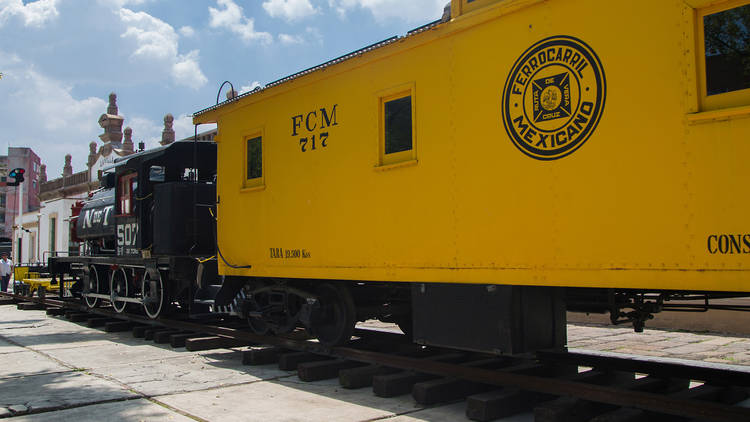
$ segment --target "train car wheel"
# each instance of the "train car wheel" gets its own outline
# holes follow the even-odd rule
[[[142,279],[141,290],[142,294],[144,311],[150,319],[157,319],[164,311],[166,307],[166,298],[163,280],[158,271],[155,271],[155,275],[152,275],[150,271],[147,271]]]
[[[91,293],[101,293],[100,286],[99,275],[97,270],[95,266],[91,265],[89,269],[85,287],[84,292]],[[100,299],[95,297],[88,297],[84,297],[84,301],[89,308],[96,308],[100,303]]]
[[[257,302],[255,297],[251,297],[250,299],[246,301],[247,307],[247,321],[253,333],[260,335],[266,335],[270,331],[270,327],[268,323],[262,317],[255,314],[262,311],[261,305]]]
[[[353,333],[356,321],[356,312],[353,298],[348,288],[342,285],[325,283],[319,286],[316,290],[320,306],[313,317],[311,330],[314,336],[323,344],[327,346],[334,346],[344,344],[350,340]]]
[[[117,297],[129,297],[129,283],[127,275],[124,268],[121,267],[114,271],[112,273],[110,280],[110,291],[111,303],[114,309],[118,313],[123,313],[127,306],[127,302],[121,301],[117,301]]]

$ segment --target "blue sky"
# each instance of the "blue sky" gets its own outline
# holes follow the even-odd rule
[[[402,35],[409,30],[440,17],[447,0],[38,0],[34,1],[0,0],[0,128],[0,153],[5,153],[7,146],[30,146],[43,159],[50,179],[61,174],[65,154],[72,153],[74,171],[84,170],[90,141],[97,141],[102,130],[97,123],[98,117],[105,112],[108,94],[116,91],[121,115],[132,129],[135,143],[144,141],[148,147],[156,146],[160,137],[165,113],[173,113],[178,140],[193,133],[190,114],[215,103],[218,87],[226,79],[242,92],[394,35]]]

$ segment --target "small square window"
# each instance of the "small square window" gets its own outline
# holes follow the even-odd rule
[[[412,107],[411,96],[404,97],[385,102],[384,109],[385,154],[390,154],[410,150],[412,149]]]
[[[240,155],[244,167],[243,178],[241,189],[255,190],[264,189],[265,184],[264,165],[263,131],[252,132],[244,137],[243,146],[244,144],[244,155]]]
[[[379,147],[380,155],[377,167],[382,170],[390,168],[394,165],[401,167],[405,164],[416,164],[416,159],[415,90],[414,83],[398,86],[378,93],[378,98],[380,122]]]
[[[256,137],[247,140],[247,180],[256,179],[262,177],[262,137]]]

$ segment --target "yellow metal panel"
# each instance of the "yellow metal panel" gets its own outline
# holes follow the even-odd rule
[[[218,144],[219,245],[230,264],[252,265],[252,269],[236,269],[220,264],[222,274],[236,275],[335,279],[747,291],[750,230],[745,213],[750,199],[744,179],[744,157],[750,155],[750,119],[730,118],[746,111],[696,113],[698,96],[695,9],[682,0],[618,2],[616,19],[595,19],[591,16],[612,16],[612,3],[595,0],[548,1],[544,2],[499,2],[428,31],[197,116],[196,122],[217,121],[222,139]],[[505,82],[525,51],[539,42],[561,36],[586,43],[600,60],[607,83],[602,115],[588,139],[568,155],[549,160],[534,159],[514,144],[503,120]],[[414,85],[414,156],[399,164],[382,166],[380,101],[389,89]],[[244,139],[263,127],[264,190],[242,190],[246,161]],[[572,86],[549,78],[547,88],[581,86],[581,102],[592,81],[591,67],[583,69]],[[510,4],[527,6],[508,13]],[[729,253],[734,239],[741,250]]]

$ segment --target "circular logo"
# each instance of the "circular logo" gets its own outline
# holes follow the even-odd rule
[[[595,130],[603,112],[606,96],[606,80],[601,62],[595,52],[584,41],[568,36],[554,36],[538,42],[524,52],[514,65],[506,81],[503,94],[503,122],[507,132],[515,146],[530,157],[541,160],[555,160],[570,154],[582,146]]]

